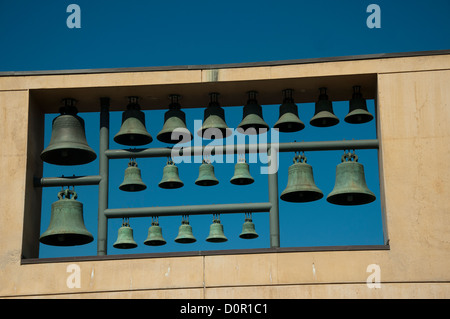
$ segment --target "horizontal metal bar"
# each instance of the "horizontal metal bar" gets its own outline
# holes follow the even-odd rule
[[[379,142],[376,138],[371,140],[357,140],[325,141],[302,142],[255,144],[223,145],[211,146],[213,145],[187,147],[181,148],[158,148],[136,149],[124,150],[126,149],[111,149],[104,152],[109,159],[132,158],[158,157],[197,156],[201,156],[206,153],[211,155],[224,154],[253,153],[260,153],[265,152],[272,147],[279,152],[308,151],[340,150],[351,149],[379,149]]]
[[[240,203],[238,204],[224,204],[202,205],[169,206],[161,207],[122,208],[108,209],[104,211],[105,216],[109,218],[138,217],[163,216],[171,216],[213,214],[238,213],[253,212],[269,212],[272,203]]]
[[[93,176],[84,176],[62,177],[45,177],[40,178],[38,177],[34,177],[34,187],[43,187],[64,186],[68,186],[91,185],[98,185],[102,177],[98,175]]]

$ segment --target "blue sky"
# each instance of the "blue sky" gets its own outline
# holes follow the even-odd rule
[[[210,1],[71,1],[0,1],[0,71],[58,70],[233,63],[284,60],[293,59],[449,49],[450,45],[448,14],[450,7],[449,0],[421,1]],[[313,203],[293,204],[280,201],[281,247],[303,246],[383,244],[376,151],[359,151],[360,162],[365,165],[367,184],[377,196],[377,201],[367,205],[349,208],[328,204],[325,199]],[[256,202],[267,201],[267,176],[258,174],[261,163],[254,163],[250,170],[256,182],[249,186],[235,187],[229,183],[235,164],[216,165],[216,175],[220,182],[218,186],[207,188],[194,185],[200,164],[180,163],[179,170],[185,186],[178,190],[162,190],[157,187],[166,159],[137,159],[148,190],[138,193],[129,194],[118,190],[128,160],[110,160],[110,208],[128,207]],[[238,239],[245,214],[221,215],[229,242],[222,244],[205,243],[213,216],[190,216],[197,242],[193,245],[173,244],[181,217],[159,218],[167,245],[160,247],[143,246],[151,218],[130,219],[139,247],[128,252],[112,248],[121,220],[109,220],[108,254],[269,247],[268,213],[252,214],[260,237],[255,240]],[[313,104],[299,104],[299,114],[307,128],[299,132],[280,134],[280,142],[375,138],[375,121],[355,127],[342,121],[348,111],[348,102],[336,102],[333,107],[341,122],[333,128],[316,128],[308,125],[315,109]],[[335,169],[343,152],[307,152],[308,161],[313,167],[316,184],[326,195],[333,189]],[[95,237],[97,225],[97,186],[78,186],[76,190],[83,205],[86,225]],[[71,167],[61,167],[45,164],[43,176],[80,175],[98,175],[97,160],[90,164]],[[70,248],[57,248],[41,245],[41,257],[96,255],[96,240],[92,244]],[[146,113],[146,127],[155,140],[148,147],[166,146],[155,139],[162,126],[164,111]],[[98,152],[98,114],[79,114],[86,120],[88,143]],[[51,202],[55,201],[58,188],[45,188],[43,192],[42,232],[48,227]],[[68,4],[77,3],[81,9],[81,29],[69,29],[66,24]],[[381,11],[381,29],[368,29],[366,7],[372,3],[379,4]],[[280,155],[279,194],[286,187],[287,170],[294,154],[284,152]],[[235,128],[242,118],[242,107],[225,108],[228,126]],[[205,105],[186,112],[188,128],[194,133],[193,119],[202,119]],[[278,105],[263,107],[265,121],[272,127],[278,118]],[[121,112],[111,114],[111,148],[124,148],[112,141],[112,137],[119,130]],[[56,114],[46,116],[45,146],[49,144],[51,121]],[[370,113],[374,113],[373,101],[368,101]]]

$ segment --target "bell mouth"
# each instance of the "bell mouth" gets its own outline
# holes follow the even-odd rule
[[[93,237],[90,233],[84,234],[67,233],[63,233],[48,235],[44,234],[40,237],[39,241],[44,244],[54,246],[75,246],[87,244],[93,241]]]
[[[320,192],[318,191],[314,191],[308,190],[310,191],[299,191],[283,194],[279,197],[284,201],[289,202],[299,203],[297,202],[310,202],[322,199],[324,195]]]
[[[344,192],[346,193],[335,194],[330,195],[327,197],[327,201],[333,204],[346,206],[350,206],[367,204],[373,202],[376,198],[374,194],[355,192]]]

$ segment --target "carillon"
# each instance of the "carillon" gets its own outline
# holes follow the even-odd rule
[[[353,124],[360,124],[369,122],[373,119],[373,115],[368,112],[366,100],[362,96],[360,91],[361,87],[359,86],[353,86],[353,94],[352,98],[349,103],[349,112],[344,119],[347,122]]]
[[[214,166],[208,161],[204,159],[203,159],[202,163],[199,168],[199,175],[196,181],[195,182],[196,185],[203,186],[213,186],[219,184],[219,182],[214,173]]]
[[[152,246],[161,246],[166,244],[166,242],[163,237],[162,234],[162,229],[159,225],[158,217],[152,217],[152,221],[151,225],[148,230],[148,236],[147,238],[144,242],[145,245]]]
[[[114,141],[119,144],[131,146],[136,146],[145,145],[151,143],[153,139],[146,129],[145,122],[145,114],[140,110],[140,106],[138,103],[138,97],[134,96],[128,97],[129,101],[127,106],[127,110],[123,112],[122,117],[122,123],[121,127],[119,131],[114,137]]]
[[[278,121],[274,124],[274,128],[279,130],[281,132],[296,132],[304,129],[305,125],[300,119],[298,115],[298,106],[294,103],[293,94],[294,90],[290,89],[286,89],[282,91],[284,97],[283,102],[279,110],[279,117]]]
[[[318,127],[328,127],[333,126],[339,123],[339,119],[337,118],[333,112],[332,103],[328,98],[327,92],[327,88],[323,87],[319,89],[320,93],[319,98],[315,105],[315,114],[310,121],[310,125]]]
[[[341,163],[336,166],[336,179],[334,188],[327,198],[327,201],[333,204],[342,205],[358,205],[367,204],[373,202],[376,198],[373,192],[370,191],[366,183],[364,171],[364,166],[358,162],[358,156],[353,152],[344,152],[344,154],[341,158]]]
[[[175,242],[184,244],[196,242],[196,238],[194,236],[192,231],[192,227],[189,223],[189,219],[187,215],[183,215],[182,218],[182,223],[180,227],[179,226],[179,231],[177,237],[175,238]]]
[[[224,235],[224,230],[223,226],[220,221],[220,215],[218,214],[214,214],[213,217],[213,222],[210,226],[210,231],[209,235],[206,239],[206,241],[214,243],[218,243],[225,242],[229,239]]]
[[[220,106],[218,99],[219,93],[213,92],[209,94],[210,96],[210,101],[208,106],[204,112],[204,119],[203,124],[200,130],[196,133],[201,137],[205,139],[216,139],[225,138],[231,135],[232,132],[227,125],[225,121],[225,114],[224,110]]]
[[[62,165],[78,165],[90,163],[97,158],[95,151],[88,145],[85,133],[85,123],[83,119],[77,115],[78,111],[75,105],[76,104],[76,100],[69,98],[63,100],[64,105],[59,110],[61,114],[53,120],[51,138],[48,146],[41,152],[40,156],[43,161],[51,164]]]
[[[235,164],[234,176],[231,178],[230,182],[235,185],[248,185],[253,183],[254,181],[253,177],[250,174],[249,168],[249,164],[245,162],[245,156],[239,156],[238,163]]]
[[[188,142],[192,140],[192,135],[186,126],[186,118],[185,113],[181,110],[181,106],[179,102],[181,95],[173,94],[168,97],[171,99],[171,103],[169,105],[169,110],[165,113],[164,118],[164,124],[162,130],[158,133],[157,138],[160,141],[165,143],[174,144],[181,142]]]
[[[281,194],[280,198],[285,201],[290,202],[309,202],[319,200],[324,196],[322,192],[315,184],[313,176],[312,166],[307,163],[307,158],[303,155],[296,154],[293,160],[294,164],[289,167],[288,172],[288,181],[287,186]]]
[[[83,213],[83,204],[77,200],[77,194],[74,190],[66,189],[58,192],[58,201],[51,204],[51,217],[49,227],[39,238],[40,242],[47,245],[58,246],[70,246],[83,245],[93,241],[93,236],[86,228],[84,224]]]
[[[237,131],[244,134],[253,135],[267,132],[269,126],[263,119],[263,114],[261,105],[259,105],[256,98],[257,94],[256,90],[247,92],[248,96],[248,100],[246,104],[243,109],[243,118],[241,122],[237,127]]]
[[[250,213],[245,213],[245,220],[243,225],[241,234],[239,236],[240,238],[245,239],[254,239],[260,236],[256,233],[255,226],[255,225],[252,220],[252,214]]]
[[[130,162],[129,162],[124,174],[124,179],[122,183],[119,187],[120,190],[130,192],[135,192],[145,190],[147,187],[143,181],[142,180],[141,175],[141,171],[138,167],[137,163],[134,159],[130,159]]]
[[[133,236],[133,230],[130,226],[129,222],[129,218],[124,218],[122,222],[122,226],[119,228],[118,232],[118,236],[116,241],[113,245],[114,248],[121,249],[130,249],[135,248],[139,245],[134,241]]]
[[[169,189],[175,189],[184,186],[184,184],[181,180],[178,173],[178,168],[170,158],[169,158],[166,165],[163,170],[163,176],[161,181],[160,181],[158,185],[160,188]]]

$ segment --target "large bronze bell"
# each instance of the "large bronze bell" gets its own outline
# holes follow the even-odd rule
[[[253,177],[250,175],[249,168],[249,164],[245,162],[245,158],[240,158],[238,162],[238,163],[235,164],[234,176],[231,178],[230,182],[235,185],[248,185],[253,183],[254,181]]]
[[[219,215],[215,215],[214,219],[213,217],[213,222],[210,226],[210,231],[209,235],[206,239],[206,241],[214,243],[226,242],[228,240],[226,236],[224,234],[224,230],[223,226],[220,222],[220,220]]]
[[[258,92],[254,91],[249,91],[247,104],[243,107],[243,118],[241,122],[238,126],[237,131],[244,134],[252,135],[264,133],[269,129],[269,125],[263,120],[262,106],[258,104],[256,97]]]
[[[323,87],[319,89],[320,91],[319,99],[315,105],[315,114],[310,121],[310,125],[318,127],[328,127],[333,126],[339,123],[339,119],[334,115],[332,106],[332,102],[328,99],[328,95],[326,93],[326,88]]]
[[[170,158],[163,170],[163,175],[162,179],[158,185],[160,187],[166,189],[175,189],[184,186],[184,184],[179,177],[178,170],[178,168]]]
[[[130,160],[124,174],[124,179],[122,183],[120,184],[119,189],[123,191],[131,192],[135,192],[144,190],[148,187],[143,182],[141,176],[141,170],[139,169],[135,160]]]
[[[58,201],[51,204],[51,217],[49,227],[39,238],[40,242],[47,245],[58,246],[68,246],[83,245],[93,241],[93,236],[86,228],[84,224],[83,213],[83,204],[76,200],[77,198],[77,193],[73,190],[68,189],[58,192]]]
[[[358,158],[354,153],[348,152],[343,155],[341,159],[341,163],[336,166],[336,179],[334,188],[327,198],[328,202],[339,205],[359,205],[373,202],[376,198],[375,194],[368,189],[365,179],[364,169],[363,165],[358,162]]]
[[[123,112],[122,117],[122,123],[121,127],[119,131],[114,137],[114,141],[119,144],[132,146],[145,145],[152,142],[152,136],[147,132],[145,124],[145,113],[141,111],[138,102],[138,97],[132,96],[129,98],[129,102],[127,106],[127,110]]]
[[[75,106],[76,101],[73,99],[63,99],[64,106],[60,108],[60,115],[55,118],[52,123],[52,129],[51,138],[48,146],[40,154],[41,159],[47,163],[59,165],[78,165],[90,163],[95,160],[97,156],[93,149],[88,145],[85,134],[85,124],[83,119],[76,115],[78,112]]]
[[[219,182],[214,173],[214,167],[212,164],[205,160],[203,160],[203,161],[199,168],[199,175],[196,181],[195,182],[196,185],[203,186],[210,186],[217,185]]]
[[[151,225],[148,230],[148,236],[146,240],[144,242],[145,245],[152,246],[161,246],[166,244],[166,242],[163,237],[162,234],[162,229],[159,225],[158,218],[154,219],[153,217]]]
[[[194,236],[192,231],[192,227],[189,223],[188,217],[186,216],[182,216],[182,223],[180,227],[179,226],[179,231],[177,237],[175,238],[175,242],[184,244],[196,242],[196,238]]]
[[[293,94],[293,89],[287,89],[283,91],[284,99],[282,104],[279,110],[279,117],[278,121],[274,124],[274,128],[279,130],[281,132],[296,132],[302,130],[305,126],[303,122],[300,119],[298,115],[298,106],[294,103]]]
[[[315,184],[313,176],[312,166],[308,164],[305,156],[296,154],[294,158],[294,164],[289,167],[288,172],[288,181],[287,186],[280,196],[281,199],[287,202],[309,202],[319,200],[324,196],[322,192]]]
[[[245,216],[245,220],[243,225],[241,234],[239,236],[240,238],[245,239],[253,239],[258,237],[259,236],[256,232],[255,228],[255,224],[252,221],[251,213],[246,213]]]
[[[359,86],[353,86],[353,94],[352,98],[349,103],[349,112],[344,119],[347,122],[353,124],[360,124],[368,122],[373,119],[373,115],[368,111],[366,101],[362,96],[360,91],[361,87]]]
[[[218,99],[219,93],[214,92],[210,94],[210,102],[208,106],[204,112],[204,119],[202,127],[198,130],[197,134],[201,137],[205,139],[216,139],[225,138],[231,135],[232,131],[228,127],[225,121],[225,115],[224,111],[220,106]]]
[[[130,226],[128,219],[124,219],[121,226],[118,231],[118,236],[116,241],[113,245],[114,248],[121,249],[130,249],[135,248],[139,245],[134,241],[133,236],[133,230]]]
[[[165,113],[164,118],[164,124],[162,130],[158,133],[157,138],[160,141],[165,143],[174,144],[181,142],[188,142],[192,140],[192,135],[186,126],[185,113],[181,110],[181,106],[178,101],[179,101],[180,96],[175,94],[170,96],[171,102],[169,106],[169,110]]]

